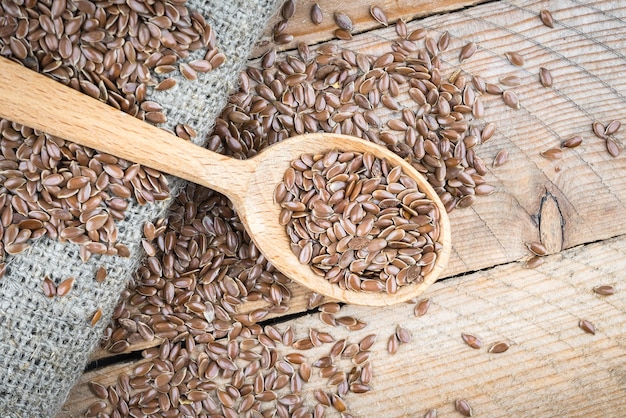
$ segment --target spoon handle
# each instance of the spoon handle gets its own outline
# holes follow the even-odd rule
[[[254,162],[250,160],[238,160],[212,152],[162,130],[51,79],[26,68],[5,58],[0,58],[0,117],[4,118],[70,141],[176,176],[213,189],[234,199],[245,195],[249,177],[254,170]]]

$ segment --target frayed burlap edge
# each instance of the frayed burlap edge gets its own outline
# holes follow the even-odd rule
[[[0,281],[0,417],[53,417],[60,411],[59,416],[69,416],[60,409],[88,361],[89,355],[97,346],[107,321],[119,298],[120,293],[131,278],[143,256],[140,243],[143,224],[165,214],[170,200],[157,204],[140,206],[133,202],[129,207],[126,219],[118,224],[120,242],[126,244],[130,250],[131,257],[94,256],[86,263],[81,263],[78,245],[62,243],[45,238],[36,242],[25,252],[7,259],[7,274]],[[206,74],[201,74],[197,81],[188,81],[178,77],[179,83],[170,90],[152,93],[150,99],[162,104],[168,119],[167,128],[172,129],[177,123],[190,124],[198,133],[197,142],[204,142],[229,95],[237,85],[237,77],[266,22],[278,6],[279,0],[257,0],[211,1],[190,0],[187,7],[201,11],[216,32],[219,50],[226,55],[226,61],[221,67]],[[75,284],[70,294],[62,298],[46,298],[42,291],[42,280],[46,274],[58,283],[68,277],[75,277]],[[108,270],[107,280],[100,285],[94,280],[95,272],[102,265]],[[103,309],[104,317],[95,327],[90,327],[90,318],[97,309]],[[173,193],[184,184],[175,179],[171,184]],[[199,52],[191,59],[203,56]]]

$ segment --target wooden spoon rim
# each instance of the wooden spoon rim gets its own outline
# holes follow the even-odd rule
[[[296,136],[285,140],[266,148],[252,159],[258,161],[255,172],[259,174],[252,177],[247,188],[248,192],[238,210],[238,214],[246,226],[254,243],[269,260],[274,260],[274,266],[286,276],[320,294],[352,304],[375,306],[390,305],[406,301],[421,294],[433,283],[437,280],[447,265],[451,249],[451,237],[449,221],[446,211],[436,192],[423,176],[409,163],[384,147],[356,137],[326,133],[314,133]],[[298,158],[304,153],[319,154],[336,149],[342,151],[369,152],[380,158],[384,158],[394,165],[400,165],[404,173],[415,179],[419,188],[436,206],[439,211],[439,223],[440,233],[438,242],[442,245],[433,269],[424,278],[424,282],[402,286],[394,293],[357,291],[342,289],[337,285],[332,284],[322,277],[318,276],[306,265],[301,264],[291,250],[285,227],[279,225],[278,220],[281,207],[272,201],[274,189],[282,180],[284,173],[292,161]],[[268,225],[259,219],[276,223]],[[272,169],[266,170],[269,165]]]

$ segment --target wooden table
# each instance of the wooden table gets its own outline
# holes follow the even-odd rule
[[[497,126],[495,136],[476,150],[489,165],[488,182],[496,186],[495,194],[479,198],[473,206],[450,213],[454,244],[451,259],[443,279],[432,286],[424,296],[431,304],[425,316],[415,317],[413,303],[383,308],[343,307],[341,313],[368,322],[364,329],[352,333],[339,326],[329,331],[336,337],[357,343],[365,334],[379,334],[370,358],[375,369],[370,392],[363,395],[348,394],[345,400],[353,417],[420,417],[433,407],[443,416],[459,416],[454,410],[455,399],[468,400],[475,416],[608,417],[623,416],[626,405],[626,155],[623,147],[626,131],[622,129],[615,136],[622,154],[613,159],[591,129],[592,122],[626,121],[626,3],[615,0],[496,1],[480,5],[478,1],[377,1],[393,21],[400,17],[410,21],[409,28],[426,27],[435,37],[446,29],[450,35],[450,46],[440,59],[452,69],[458,67],[458,50],[470,40],[479,44],[478,52],[459,67],[495,83],[504,75],[514,74],[522,78],[522,85],[515,88],[521,103],[519,111],[506,107],[500,98],[485,96],[486,119]],[[318,1],[326,13],[325,25],[312,26],[307,15],[313,1],[301,0],[287,30],[305,43],[332,42],[332,11],[340,10],[351,16],[359,33],[352,41],[341,42],[343,47],[373,53],[383,49],[394,36],[394,27],[382,28],[368,16],[370,1]],[[133,366],[134,360],[105,366],[85,373],[71,395],[61,416],[79,416],[94,399],[86,384],[90,379],[113,384],[118,373]],[[289,317],[275,326],[280,329],[291,326],[301,338],[311,327],[325,329],[317,314],[305,313],[309,292],[294,285]],[[565,151],[562,159],[548,160],[539,153],[574,135],[582,135],[583,145]],[[540,240],[550,252],[540,267],[529,269],[523,267],[530,255],[524,243]],[[411,332],[413,338],[394,355],[387,353],[387,339],[399,324]],[[543,88],[538,82],[539,67],[549,68],[555,79],[553,88]],[[523,68],[510,65],[503,53],[516,50],[527,59]],[[311,402],[313,390],[324,387],[326,380],[318,377],[308,382],[304,398]],[[462,342],[461,333],[473,334],[483,341],[482,349],[473,349]],[[543,25],[537,16],[541,9],[550,9],[555,21],[553,30]],[[498,168],[489,164],[500,149],[507,149],[510,160]],[[612,296],[601,296],[592,291],[593,286],[612,284],[617,291]],[[502,340],[511,346],[504,354],[488,353],[487,347]],[[583,332],[577,325],[582,318],[595,324],[596,335]],[[305,352],[311,358],[318,358],[328,351],[327,345]],[[260,301],[241,306],[241,313],[260,307]],[[339,416],[331,407],[325,416]]]

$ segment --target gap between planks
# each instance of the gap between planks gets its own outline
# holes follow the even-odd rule
[[[626,235],[574,248],[547,257],[544,265],[532,270],[523,269],[520,263],[512,263],[435,283],[428,293],[432,305],[426,315],[415,319],[412,304],[403,304],[374,310],[355,306],[344,306],[336,316],[353,316],[369,323],[364,329],[352,333],[340,326],[331,330],[336,339],[345,338],[352,344],[372,332],[378,335],[370,359],[375,367],[372,391],[362,396],[349,393],[346,397],[350,412],[356,416],[421,416],[428,408],[437,408],[441,414],[452,413],[454,399],[467,399],[478,416],[508,416],[533,414],[544,416],[608,416],[626,406],[626,302],[622,272],[626,265]],[[128,362],[88,372],[83,375],[64,408],[63,416],[76,416],[95,400],[86,385],[89,380],[111,385],[121,372],[130,370],[138,362]],[[309,314],[274,326],[282,332],[289,325],[296,331],[296,338],[305,336],[310,327],[330,331],[316,316]],[[400,346],[398,354],[392,356],[385,351],[387,337],[393,333],[398,323],[412,333],[412,342]],[[461,341],[461,332],[479,336],[484,344],[480,350],[471,349]],[[318,377],[305,386],[303,396],[310,406],[312,390],[325,387],[325,380]],[[332,343],[301,352],[311,361],[327,354]],[[497,341],[505,341],[512,346],[506,353],[488,354],[487,348]],[[615,285],[616,295],[600,297],[591,288],[604,284]],[[580,318],[593,322],[597,329],[596,335],[585,334],[577,325]],[[278,346],[277,351],[283,355],[296,350]],[[348,371],[352,365],[344,360],[340,366]]]

